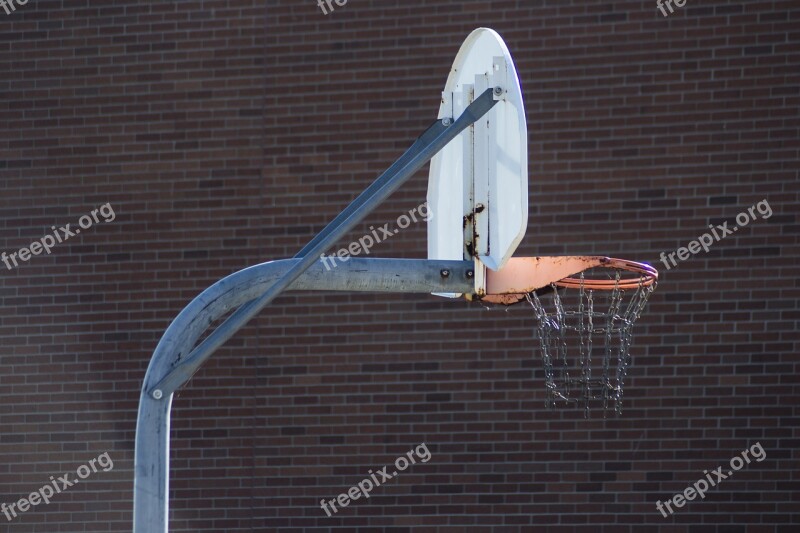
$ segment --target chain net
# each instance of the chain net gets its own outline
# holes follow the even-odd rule
[[[590,408],[602,406],[605,418],[612,405],[616,415],[621,414],[624,382],[630,362],[630,348],[633,338],[633,328],[656,284],[645,284],[640,280],[637,288],[620,288],[622,270],[590,269],[574,279],[580,281],[567,289],[555,283],[544,289],[528,294],[527,298],[534,310],[538,323],[537,331],[542,352],[547,391],[546,406],[552,409],[560,403],[583,407],[585,417],[589,417]],[[584,277],[600,270],[609,278],[615,281],[602,290],[585,287],[584,282],[594,281],[597,277]]]

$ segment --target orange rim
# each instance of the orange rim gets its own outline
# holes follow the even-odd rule
[[[631,278],[615,280],[614,279],[606,280],[568,277],[555,282],[555,286],[567,288],[578,288],[583,287],[587,289],[608,291],[616,288],[623,289],[635,289],[641,286],[646,287],[653,285],[658,280],[658,271],[653,267],[646,264],[622,259],[608,258],[603,264],[593,268],[604,268],[614,270],[619,270],[638,274],[636,278]]]

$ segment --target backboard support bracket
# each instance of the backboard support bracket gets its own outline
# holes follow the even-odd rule
[[[170,415],[174,393],[189,380],[208,358],[280,294],[291,287],[331,248],[362,220],[462,132],[490,111],[497,102],[493,89],[487,89],[456,118],[442,117],[416,140],[408,150],[299,252],[295,259],[280,263],[286,268],[257,294],[251,295],[249,300],[232,302],[241,297],[241,291],[228,294],[226,278],[209,288],[192,301],[167,329],[153,354],[143,383],[137,420],[134,473],[134,533],[166,533],[168,528]],[[428,288],[431,292],[470,289],[474,283],[471,262],[465,261],[447,266],[447,261],[426,260],[410,272],[412,280],[408,284],[392,285],[393,280],[376,272],[378,279],[366,288],[392,287],[391,292],[417,292],[413,287],[425,270],[433,267],[440,278],[442,272],[460,268],[464,270],[459,283],[432,284]],[[353,290],[348,276],[341,287],[333,282],[335,275],[326,276],[315,286],[317,290]],[[195,347],[197,341],[208,326],[232,308],[236,309],[224,322]],[[224,303],[216,317],[211,316],[209,310],[213,301]],[[220,294],[227,294],[226,299],[220,300]]]

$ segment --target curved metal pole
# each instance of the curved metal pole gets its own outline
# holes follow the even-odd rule
[[[165,533],[168,529],[168,467],[170,412],[173,394],[225,342],[284,290],[292,289],[389,291],[404,292],[473,292],[473,263],[460,261],[390,260],[349,258],[348,262],[331,269],[317,259],[328,248],[333,245],[460,133],[487,113],[496,103],[494,89],[487,89],[467,107],[455,121],[432,126],[399,160],[335,219],[305,249],[301,257],[258,265],[229,276],[211,286],[187,306],[170,325],[156,348],[144,381],[137,422],[134,482],[134,533]],[[195,348],[195,344],[208,326],[232,310],[230,316]]]
[[[143,383],[137,422],[134,479],[134,533],[166,533],[168,529],[169,462],[170,413],[173,394],[157,399],[147,392],[169,373],[180,370],[182,361],[208,327],[231,310],[257,298],[302,259],[286,259],[253,266],[222,279],[201,293],[171,323],[155,349]],[[473,289],[473,261],[454,261],[351,258],[346,262],[338,262],[332,269],[319,260],[289,286],[289,290],[314,290],[422,293],[447,292],[470,293]],[[187,381],[191,376],[182,375]]]
[[[495,89],[487,89],[469,105],[457,119],[427,144],[419,147],[418,153],[403,155],[404,163],[392,173],[382,175],[368,190],[372,193],[360,195],[332,222],[321,231],[322,238],[303,250],[307,252],[295,263],[262,294],[238,308],[215,330],[194,348],[187,358],[186,365],[198,369],[211,355],[276,297],[287,288],[328,249],[345,236],[359,222],[386,199],[436,154],[467,128],[488,112],[497,103]],[[156,399],[173,392],[183,385],[177,374],[167,374],[151,391]]]

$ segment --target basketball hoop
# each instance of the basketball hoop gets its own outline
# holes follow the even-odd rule
[[[632,330],[657,282],[657,271],[648,265],[625,260],[605,258],[601,265],[594,266],[576,275],[563,278],[539,289],[525,294],[538,320],[537,331],[542,352],[547,390],[546,407],[555,408],[560,402],[582,406],[587,419],[591,405],[600,403],[606,416],[611,403],[617,416],[621,413],[624,382],[630,362],[629,350],[633,339]]]
[[[169,520],[169,447],[172,401],[175,394],[220,347],[285,290],[322,290],[424,293],[511,305],[527,298],[536,313],[547,382],[547,404],[552,408],[560,401],[583,404],[587,417],[591,400],[601,400],[606,412],[611,401],[619,415],[633,327],[656,283],[657,271],[648,265],[600,256],[512,257],[528,227],[528,139],[525,110],[518,75],[507,46],[495,31],[483,27],[471,33],[459,50],[444,89],[437,119],[370,185],[291,259],[273,261],[241,270],[216,282],[188,304],[168,327],[154,352],[142,386],[137,421],[134,469],[134,532],[139,533],[167,533]],[[319,259],[430,160],[428,206],[437,217],[428,219],[428,260],[351,258],[348,265],[332,270]],[[228,317],[205,337],[206,328],[224,317]],[[570,342],[578,347],[568,354]],[[605,303],[607,311],[596,311]]]

